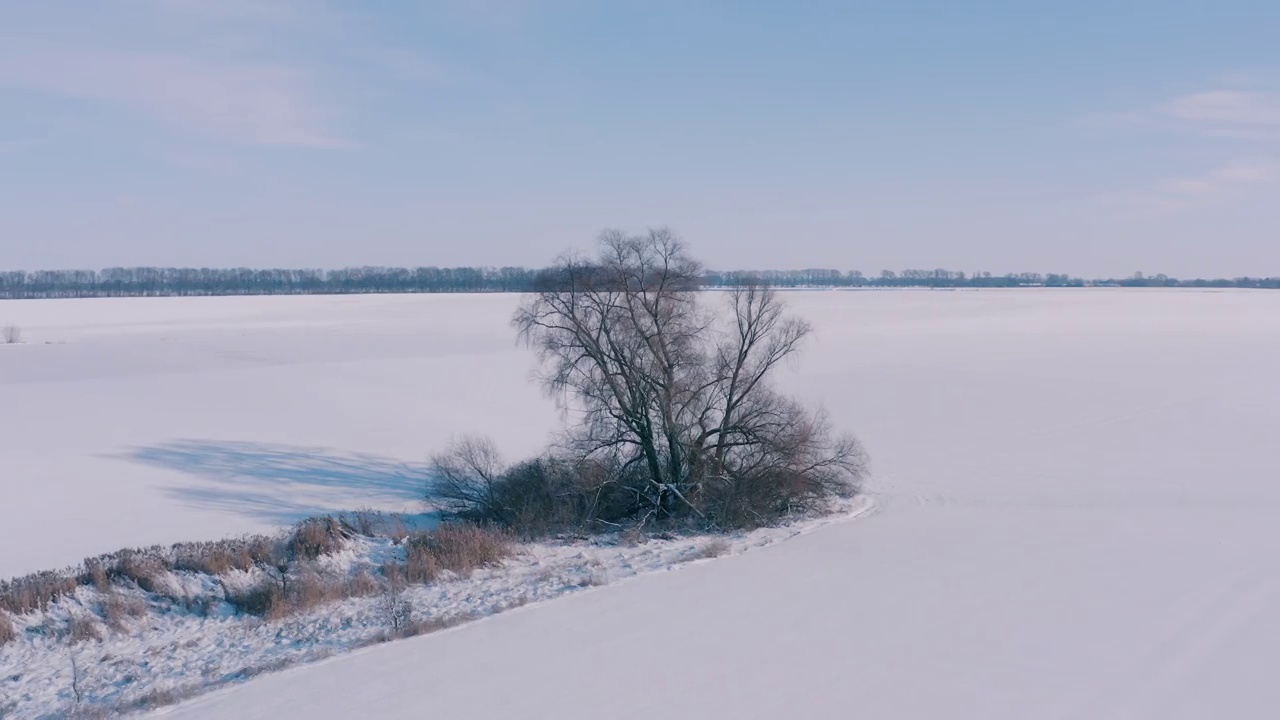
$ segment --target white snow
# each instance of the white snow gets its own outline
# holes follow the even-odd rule
[[[620,544],[617,537],[520,545],[515,557],[466,577],[445,577],[426,585],[411,585],[395,596],[385,594],[347,599],[273,622],[237,613],[224,602],[212,578],[191,573],[168,573],[168,584],[182,587],[165,598],[117,586],[112,595],[143,599],[151,609],[144,617],[126,620],[126,628],[110,628],[98,622],[99,641],[68,641],[68,627],[73,618],[98,618],[105,598],[91,587],[80,587],[73,596],[55,601],[48,610],[19,615],[16,622],[25,639],[0,647],[0,717],[58,717],[77,708],[72,677],[82,695],[80,708],[127,708],[163,694],[173,698],[189,697],[273,671],[385,641],[396,630],[392,615],[397,613],[401,624],[464,622],[660,571],[667,571],[764,546],[860,516],[874,507],[866,497],[839,502],[830,515],[722,538],[692,535],[650,539],[640,544]],[[389,539],[356,536],[340,552],[317,561],[327,572],[339,576],[374,570],[391,556],[404,561]],[[253,582],[248,573],[234,571],[218,580],[231,587]],[[195,600],[210,601],[211,611],[192,611]],[[77,660],[78,676],[73,675],[72,657]]]
[[[1280,293],[1141,290],[1022,290],[1001,292],[805,292],[790,295],[794,308],[817,325],[817,340],[786,385],[800,396],[826,404],[836,424],[859,433],[873,457],[875,514],[761,549],[504,613],[448,631],[371,648],[263,677],[168,710],[176,718],[523,717],[716,718],[1267,718],[1280,706],[1280,687],[1268,678],[1279,657],[1280,472],[1275,461],[1280,411]],[[530,358],[514,348],[505,319],[515,298],[507,296],[372,297],[69,301],[0,304],[0,323],[22,325],[28,345],[0,347],[0,378],[9,411],[0,416],[4,501],[0,514],[0,576],[61,564],[123,545],[214,537],[276,525],[296,513],[366,504],[412,506],[413,495],[388,479],[414,475],[426,453],[460,432],[489,432],[512,456],[537,448],[558,418],[527,380]]]
[[[0,324],[20,325],[27,344],[0,347],[0,454],[4,499],[0,506],[0,578],[60,566],[121,547],[217,538],[247,532],[269,531],[308,515],[363,506],[417,510],[426,456],[460,434],[487,433],[513,456],[537,451],[559,417],[528,379],[532,360],[517,347],[507,324],[514,296],[446,296],[163,298],[11,301],[0,303]]]

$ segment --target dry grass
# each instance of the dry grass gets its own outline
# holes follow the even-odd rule
[[[0,646],[17,640],[19,636],[18,631],[12,617],[8,612],[0,611]]]
[[[150,711],[173,705],[193,697],[208,687],[197,684],[175,688],[155,688],[146,691],[125,701],[106,707],[79,705],[67,710],[65,717],[79,719],[92,718],[110,718]]]
[[[80,579],[81,584],[91,585],[100,592],[105,593],[111,591],[111,583],[108,564],[103,558],[91,558],[84,561],[85,572]]]
[[[347,582],[347,595],[350,597],[364,597],[376,594],[383,590],[383,586],[367,569],[362,569],[350,578]]]
[[[386,538],[398,543],[408,536],[409,532],[402,516],[398,513],[385,513],[381,511],[365,508],[340,515],[338,519],[341,525],[354,533],[368,537],[379,537]]]
[[[408,584],[407,563],[393,561],[389,561],[382,564],[379,570],[390,590],[400,590]]]
[[[406,524],[402,516],[398,513],[394,513],[387,518],[386,522],[379,532],[382,536],[392,540],[396,544],[402,543],[406,539],[410,533]]]
[[[351,512],[342,514],[339,518],[341,523],[355,533],[368,537],[376,537],[383,524],[383,513],[372,509],[362,508]]]
[[[65,715],[60,715],[70,720],[104,720],[115,716],[114,712],[106,708],[88,705],[83,706],[74,706],[68,709]]]
[[[433,530],[412,535],[408,541],[408,547],[411,552],[417,547],[433,558],[439,569],[453,572],[464,576],[479,568],[496,565],[512,554],[513,544],[510,536],[505,532],[481,526],[449,524],[441,526]]]
[[[285,538],[260,536],[124,550],[85,560],[80,567],[58,572],[39,573],[0,583],[0,639],[16,637],[11,616],[46,609],[58,598],[73,594],[79,586],[91,586],[99,592],[97,613],[73,618],[67,629],[72,642],[104,639],[106,628],[127,633],[135,621],[149,613],[153,602],[130,587],[173,600],[193,612],[205,613],[222,598],[240,613],[275,620],[310,611],[327,603],[354,597],[367,597],[388,592],[395,596],[405,585],[432,583],[444,572],[465,576],[480,568],[498,565],[514,551],[513,541],[507,533],[479,526],[450,524],[429,531],[407,534],[399,517],[364,512],[351,520],[326,517],[303,521]],[[405,550],[404,561],[387,561],[377,572],[365,568],[351,575],[326,572],[310,561],[340,550],[348,537],[367,531],[401,536]],[[194,573],[220,579],[222,596],[179,597],[174,573]],[[395,630],[397,636],[431,631],[453,621],[438,620],[413,624],[406,618]],[[256,574],[257,580],[244,585],[225,577],[234,570]]]
[[[332,517],[310,518],[298,524],[288,542],[288,547],[291,557],[297,559],[313,560],[321,556],[333,554],[341,549],[347,533],[339,522]]]
[[[636,526],[632,526],[620,533],[618,537],[618,544],[624,547],[635,547],[645,542],[647,538],[642,528]]]
[[[469,613],[442,617],[432,617],[408,621],[398,627],[390,628],[367,638],[359,645],[367,646],[385,643],[393,640],[423,635],[455,627],[477,618],[478,615]]]
[[[580,578],[576,584],[580,587],[590,587],[603,586],[609,584],[610,580],[608,573],[602,570],[594,569],[587,572],[587,574]]]
[[[391,563],[383,567],[383,574],[393,586],[398,582],[420,584],[432,583],[443,570],[464,576],[479,568],[498,564],[512,553],[511,537],[502,532],[474,525],[445,525],[435,529],[410,535],[405,544],[406,558],[405,563]]]
[[[170,689],[153,689],[129,702],[127,706],[120,709],[125,712],[136,712],[152,710],[176,704],[189,697],[191,693],[183,693]]]
[[[719,557],[728,553],[731,547],[728,541],[722,538],[715,538],[705,543],[693,553],[691,559],[695,560],[700,559],[707,559]]]
[[[532,599],[527,593],[501,603],[494,608],[497,613],[522,607],[530,603]]]
[[[217,576],[236,570],[249,571],[257,567],[286,568],[291,552],[307,559],[340,547],[342,532],[336,522],[328,517],[302,522],[296,532],[286,540],[264,536],[249,536],[212,542],[181,543],[170,546],[123,550],[84,560],[80,567],[59,571],[46,571],[0,582],[0,609],[16,614],[47,610],[50,603],[73,593],[80,586],[91,586],[102,593],[112,593],[115,582],[130,581],[146,592],[169,596],[173,571],[200,573]]]
[[[5,325],[2,332],[4,344],[16,344],[21,342],[22,336],[21,329],[15,325]]]
[[[306,568],[298,572],[290,584],[285,599],[290,613],[304,612],[326,603],[347,598],[350,585],[344,578],[327,577],[314,569]]]
[[[431,617],[412,622],[405,628],[404,636],[409,637],[426,634],[443,630],[458,626],[475,618],[473,614],[462,614],[445,617]]]
[[[432,547],[424,542],[411,542],[406,545],[406,561],[403,566],[404,578],[406,583],[426,584],[435,580],[441,569],[440,564]]]
[[[175,570],[204,573],[211,575],[223,575],[232,571],[248,571],[258,565],[277,566],[283,562],[286,553],[280,541],[274,538],[259,535],[208,542],[179,544],[173,547],[173,566]]]
[[[114,576],[131,580],[146,592],[159,593],[164,587],[166,577],[173,566],[162,548],[139,549],[123,550],[116,553],[114,566],[110,572]]]
[[[80,567],[59,571],[46,571],[0,582],[0,608],[15,614],[46,610],[51,602],[73,593],[80,586],[91,586],[101,593],[112,593],[115,582],[124,581],[132,582],[145,591],[164,595],[170,588],[170,573],[174,571],[203,573],[216,576],[235,570],[247,571],[258,566],[277,567],[285,561],[285,543],[263,535],[212,542],[182,543],[171,546],[124,550],[84,560]]]
[[[264,579],[255,584],[244,588],[225,590],[225,600],[241,613],[261,617],[277,616],[283,605],[283,592],[279,583],[269,579]]]
[[[264,674],[278,672],[292,666],[297,661],[287,658],[281,658],[274,660],[243,668],[236,673],[240,677],[246,679],[250,679]]]
[[[73,616],[69,622],[68,629],[69,637],[73,643],[87,641],[101,641],[105,639],[105,634],[103,626],[96,618],[88,616]]]
[[[11,580],[0,582],[0,609],[18,615],[34,611],[47,609],[50,603],[60,597],[73,593],[78,585],[77,578],[66,572],[44,571]]]
[[[141,618],[147,614],[149,607],[144,599],[135,595],[127,595],[116,591],[108,594],[102,605],[102,615],[108,627],[117,632],[126,632],[129,628],[129,620]]]
[[[324,604],[354,596],[357,589],[363,594],[371,594],[381,588],[373,578],[366,573],[364,580],[327,576],[312,567],[304,566],[292,568],[281,578],[266,577],[245,588],[225,590],[226,600],[241,613],[261,617],[268,620],[278,620],[312,610]]]

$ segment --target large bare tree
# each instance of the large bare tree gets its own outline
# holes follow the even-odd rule
[[[833,437],[823,414],[811,412],[773,390],[770,380],[775,370],[797,351],[812,329],[804,321],[788,316],[779,295],[764,285],[744,281],[723,292],[699,292],[703,270],[672,231],[657,228],[637,237],[615,230],[602,233],[596,258],[568,255],[538,278],[534,292],[521,305],[513,320],[523,339],[541,355],[544,384],[580,422],[570,423],[567,446],[573,457],[613,469],[599,481],[627,487],[642,518],[695,514],[716,523],[750,523],[855,487],[865,471],[865,457],[853,437]]]

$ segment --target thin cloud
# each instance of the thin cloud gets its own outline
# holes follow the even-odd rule
[[[67,13],[92,11],[50,1],[35,5],[0,32],[0,93],[7,89],[83,101],[92,107],[127,113],[184,132],[238,143],[323,148],[350,145],[331,127],[336,110],[320,81],[324,67],[315,51],[317,23],[328,17],[319,3],[304,5],[293,0],[123,0],[98,18],[103,22],[65,23]]]
[[[79,46],[9,44],[0,54],[0,84],[59,96],[101,102],[150,116],[173,125],[244,143],[312,147],[340,147],[348,144],[325,128],[323,107],[315,98],[302,73],[285,65],[233,61],[217,62],[170,54],[147,54]]]
[[[1274,162],[1266,161],[1253,161],[1230,164],[1219,168],[1212,172],[1212,177],[1220,183],[1251,185],[1262,185],[1274,183],[1277,178],[1277,167]]]
[[[1237,141],[1233,158],[1228,156],[1206,170],[1156,179],[1145,186],[1106,196],[1107,200],[1129,210],[1173,212],[1206,207],[1258,196],[1259,189],[1280,184],[1280,164],[1277,160],[1273,143],[1280,140],[1280,94],[1259,85],[1261,75],[1250,73],[1251,86],[1244,88],[1244,76],[1235,77],[1230,83],[1221,78],[1217,88],[1177,96],[1139,113],[1097,113],[1088,117],[1094,127],[1141,129],[1184,136],[1183,143],[1189,147],[1203,146],[1203,151],[1221,150],[1222,145],[1206,143],[1206,138],[1230,138]]]
[[[1252,188],[1275,185],[1280,178],[1280,166],[1272,159],[1257,158],[1236,161],[1224,164],[1198,175],[1167,178],[1159,182],[1150,190],[1134,194],[1129,198],[1130,204],[1141,209],[1171,211],[1202,207],[1224,201]]]
[[[1280,140],[1280,93],[1257,90],[1219,89],[1189,94],[1178,97],[1160,107],[1160,112],[1165,116],[1181,123],[1185,127],[1204,134],[1263,140]]]

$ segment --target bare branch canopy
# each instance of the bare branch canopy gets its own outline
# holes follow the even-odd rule
[[[722,291],[699,291],[704,270],[674,233],[662,227],[636,236],[613,230],[601,233],[597,256],[566,255],[539,276],[512,320],[523,342],[539,354],[542,384],[573,419],[560,452],[542,462],[543,481],[567,496],[578,493],[580,509],[602,522],[690,517],[716,525],[756,524],[812,505],[822,499],[853,492],[865,471],[865,456],[853,437],[834,437],[825,416],[775,392],[770,379],[781,364],[798,352],[812,329],[805,321],[788,315],[782,299],[771,287],[743,280]],[[473,442],[464,442],[438,461],[439,473],[451,487],[450,496],[500,512],[504,503],[493,494],[502,478],[489,470],[491,454]],[[549,482],[547,473],[563,479]]]

